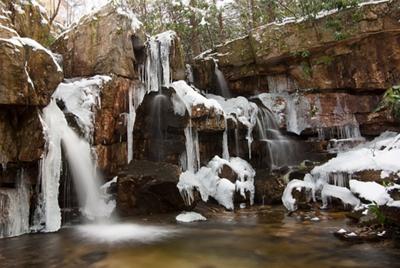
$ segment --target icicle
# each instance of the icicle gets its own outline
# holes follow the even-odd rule
[[[17,184],[16,189],[0,189],[0,210],[2,213],[2,219],[0,223],[0,238],[6,237],[10,237],[20,235],[29,232],[29,221],[30,199],[30,195],[28,187],[25,183],[24,171],[22,168],[18,173],[17,180]]]
[[[226,116],[224,116],[225,126],[225,128],[223,134],[223,140],[222,144],[223,150],[222,155],[223,159],[229,160],[230,156],[229,153],[228,136],[228,128],[227,123]]]

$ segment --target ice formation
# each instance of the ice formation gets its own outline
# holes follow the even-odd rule
[[[20,235],[29,232],[29,221],[30,199],[30,195],[28,186],[24,183],[26,179],[24,176],[24,171],[25,170],[21,169],[17,177],[16,188],[5,189],[0,189],[0,209],[2,216],[0,223],[0,238]]]
[[[254,201],[254,180],[255,172],[251,165],[241,158],[236,157],[230,158],[230,161],[220,158],[219,156],[215,156],[208,164],[209,165],[200,168],[197,172],[187,171],[181,174],[179,181],[177,186],[186,203],[191,204],[194,200],[194,192],[195,190],[199,192],[203,201],[207,201],[211,196],[227,209],[234,210],[234,205],[233,198],[235,192],[239,192],[244,198],[247,198],[246,193],[249,193],[250,197],[250,204],[252,205]],[[235,183],[232,182],[225,178],[221,178],[219,174],[225,164],[228,166],[234,171],[238,178]]]
[[[207,219],[202,215],[198,213],[194,212],[183,212],[176,216],[176,221],[186,223],[198,221],[206,221]]]
[[[240,96],[235,98],[227,99],[223,97],[216,95],[211,94],[207,94],[208,99],[217,101],[222,108],[226,119],[231,119],[238,124],[239,122],[247,128],[247,132],[246,139],[248,143],[248,151],[249,157],[251,160],[251,145],[253,141],[253,130],[257,122],[258,106],[254,103],[249,101],[245,98]]]
[[[166,31],[150,38],[147,42],[147,55],[145,64],[139,68],[144,71],[140,77],[142,83],[136,87],[132,86],[129,90],[128,96],[129,110],[127,121],[127,162],[129,163],[133,157],[133,133],[136,117],[136,111],[143,101],[146,94],[153,92],[161,92],[162,86],[167,86],[171,83],[172,79],[170,68],[170,48],[175,37],[176,33],[172,31]]]
[[[102,76],[98,75],[90,78],[86,78],[68,79],[64,82],[59,84],[52,96],[55,99],[63,100],[65,106],[65,110],[64,112],[73,114],[76,118],[80,128],[84,131],[86,140],[91,140],[92,133],[94,129],[94,114],[92,107],[101,107],[100,94],[100,90],[103,85],[111,80],[112,78],[108,76]]]
[[[299,185],[311,183],[315,192],[321,191],[321,198],[325,207],[329,201],[329,197],[333,197],[341,199],[343,203],[348,204],[357,209],[363,204],[359,199],[367,201],[366,205],[373,203],[380,205],[385,205],[396,206],[400,204],[392,199],[388,193],[391,187],[385,187],[375,182],[364,182],[351,179],[352,174],[359,171],[368,170],[384,171],[385,174],[398,173],[400,170],[400,140],[400,134],[393,132],[384,132],[378,137],[371,141],[360,145],[346,152],[341,152],[337,156],[326,163],[313,169],[310,174],[305,175],[304,182],[295,180],[295,182],[290,181],[286,188],[282,200],[286,208],[291,211],[296,210],[295,201],[292,195],[292,190],[297,187],[292,184]],[[349,189],[344,186],[349,185]],[[333,177],[333,181],[329,180]],[[396,185],[392,187],[400,187]]]
[[[103,83],[110,80],[110,77],[102,76],[94,76],[96,77],[70,80],[65,83],[61,83],[55,92],[49,105],[43,109],[42,115],[40,118],[43,126],[46,143],[45,153],[41,162],[41,189],[39,201],[39,207],[36,213],[36,229],[40,230],[40,226],[44,225],[44,231],[49,232],[57,231],[61,225],[61,214],[58,202],[59,180],[60,180],[62,164],[62,147],[64,148],[69,165],[70,164],[82,209],[83,214],[92,219],[103,217],[109,217],[116,204],[112,202],[105,202],[100,193],[100,185],[96,171],[94,157],[92,150],[89,143],[92,139],[94,124],[94,115],[93,111],[100,106],[99,97],[100,88]],[[57,105],[56,100],[62,101],[65,107],[65,111],[74,114],[80,127],[84,134],[84,138],[80,138],[68,124],[64,114]]]

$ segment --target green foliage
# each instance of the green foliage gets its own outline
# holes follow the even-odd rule
[[[310,62],[304,61],[303,60],[300,65],[302,69],[304,76],[305,79],[310,79],[312,75],[312,69],[309,63]]]
[[[400,120],[400,85],[396,85],[389,88],[384,95],[382,100],[380,104],[377,109],[377,111],[387,108],[397,120]]]
[[[374,214],[376,217],[376,218],[381,225],[384,225],[386,222],[386,218],[385,216],[380,209],[378,204],[375,202],[371,205],[369,205],[368,209],[370,213]]]
[[[331,56],[326,55],[319,57],[316,62],[317,65],[321,64],[326,65],[331,65],[334,60],[335,59]]]
[[[235,0],[221,6],[220,1],[214,0],[203,1],[199,0],[151,0],[126,0],[133,8],[143,23],[146,30],[151,36],[166,30],[175,30],[182,40],[186,54],[189,60],[199,52],[212,48],[217,44],[246,35],[254,28],[272,22],[282,22],[284,18],[306,19],[311,22],[319,16],[320,12],[335,9],[343,9],[355,6],[362,0],[251,0]],[[343,32],[344,25],[341,21],[328,20],[326,27],[333,29],[336,40],[342,40],[348,37]],[[303,51],[300,57],[309,58],[307,51]],[[360,15],[355,11],[353,20],[358,20]]]
[[[292,54],[294,57],[309,58],[311,54],[309,50],[306,50],[302,51],[298,51],[292,52]]]
[[[338,31],[334,33],[335,37],[335,40],[338,41],[344,40],[348,38],[349,36],[348,34],[341,32]]]

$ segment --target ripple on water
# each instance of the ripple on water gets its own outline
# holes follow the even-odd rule
[[[121,223],[119,224],[90,224],[77,226],[76,229],[81,236],[95,242],[114,243],[128,242],[132,242],[149,243],[161,240],[173,235],[177,231],[169,227],[152,226],[135,224],[127,223]]]

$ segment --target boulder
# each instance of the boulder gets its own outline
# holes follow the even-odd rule
[[[141,214],[163,213],[183,210],[185,207],[184,202],[176,186],[178,182],[181,171],[179,167],[171,164],[160,162],[154,162],[143,160],[133,160],[124,170],[119,173],[117,183],[117,211],[122,216],[127,216]]]
[[[272,174],[269,170],[264,170],[258,169],[256,175],[254,182],[255,186],[255,203],[265,205],[280,204],[282,203],[281,198],[284,190],[286,186],[286,181],[283,175],[276,174]]]
[[[0,74],[0,104],[25,105],[44,106],[49,103],[51,95],[63,78],[62,70],[56,61],[55,56],[48,50],[35,41],[31,39],[16,37],[0,40],[0,64],[2,71]]]
[[[83,17],[75,27],[61,35],[52,46],[53,50],[63,55],[65,77],[90,76],[97,74],[107,74],[112,73],[124,77],[134,79],[140,77],[136,68],[135,70],[135,65],[142,63],[145,51],[144,48],[145,35],[141,29],[141,24],[133,13],[129,10],[109,4],[94,14]]]
[[[39,4],[36,0],[17,0],[15,1],[5,0],[6,7],[10,12],[8,16],[14,28],[18,33],[21,37],[25,37],[33,39],[42,44],[46,46],[50,45],[50,44],[53,39],[50,33],[50,29],[49,20],[47,13],[44,7]]]

